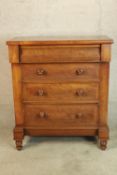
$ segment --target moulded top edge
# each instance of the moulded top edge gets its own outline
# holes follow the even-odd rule
[[[7,45],[73,45],[82,44],[80,45],[85,44],[112,44],[113,42],[113,40],[106,36],[57,36],[59,37],[51,36],[53,37],[47,36],[32,36],[27,37],[17,37],[8,41],[7,40]]]

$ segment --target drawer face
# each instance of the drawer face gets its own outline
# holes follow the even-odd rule
[[[21,65],[22,67],[22,73],[23,81],[28,82],[35,82],[44,83],[61,82],[69,82],[86,81],[99,81],[99,68],[100,68],[98,63],[80,63],[76,64],[70,63],[72,64],[25,64]]]
[[[94,101],[93,102],[98,101],[98,99],[99,93],[98,95],[99,89],[98,91],[99,85],[95,83],[85,84],[84,83],[80,84],[35,84],[37,83],[33,84],[24,83],[23,86],[23,101],[34,101],[42,103],[51,103],[49,102],[58,103],[75,103],[83,101],[86,102]]]
[[[93,104],[91,105],[72,105],[74,106],[68,105],[61,105],[57,106],[53,105],[31,105],[27,105],[24,107],[25,117],[25,126],[29,127],[31,126],[46,128],[51,128],[53,129],[58,127],[61,128],[63,127],[65,130],[65,128],[69,128],[81,126],[94,126],[98,125],[98,109],[97,105]]]
[[[78,61],[85,62],[95,62],[100,61],[100,45],[77,45],[75,46],[21,46],[20,49],[20,59],[22,63],[43,63],[60,62],[80,62]]]

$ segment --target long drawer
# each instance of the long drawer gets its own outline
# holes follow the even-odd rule
[[[24,107],[25,119],[25,126],[29,127],[32,126],[43,128],[60,128],[64,127],[64,129],[67,128],[69,128],[83,126],[97,126],[98,124],[98,106],[94,104],[90,105],[50,105],[25,105]]]
[[[99,81],[99,70],[100,68],[98,63],[77,63],[73,64],[75,63],[67,64],[68,63],[64,64],[25,64],[21,65],[22,69],[22,75],[23,81],[27,82],[31,82],[48,83],[64,82],[68,82],[89,81]]]
[[[100,45],[75,45],[73,46],[21,46],[20,49],[20,61],[23,63],[40,63],[65,62],[95,62],[100,61],[100,56],[101,52],[100,49]]]
[[[85,102],[96,102],[98,101],[99,93],[99,84],[97,83],[92,83],[88,84],[83,83],[79,84],[42,84],[34,84],[24,83],[23,86],[23,101],[34,101],[42,103],[52,103],[50,102],[57,103],[70,103]]]

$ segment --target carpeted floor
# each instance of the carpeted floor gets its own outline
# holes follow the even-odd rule
[[[24,142],[24,149],[21,151],[16,151],[14,142],[12,138],[12,129],[14,126],[13,115],[13,111],[11,106],[5,105],[0,106],[0,165],[0,174],[3,175],[117,175],[117,116],[117,110],[116,112],[117,103],[112,102],[110,106],[110,117],[109,121],[110,125],[110,140],[108,143],[108,149],[105,151],[101,151],[97,146],[96,140],[94,138],[78,137],[63,137],[55,138],[57,137],[49,138],[45,137],[39,138],[33,138],[25,137]]]

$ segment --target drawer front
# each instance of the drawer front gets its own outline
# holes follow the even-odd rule
[[[21,46],[20,49],[20,59],[22,63],[38,63],[61,62],[80,62],[78,61],[85,62],[87,61],[91,62],[95,62],[100,61],[100,45],[77,45],[75,46]]]
[[[98,101],[98,99],[99,93],[98,95],[99,89],[98,91],[99,85],[95,83],[85,84],[48,84],[32,84],[24,83],[23,86],[23,101],[34,101],[42,103],[51,103],[49,102],[58,103],[75,103],[83,101],[83,102],[87,102],[94,101],[92,102]]]
[[[43,83],[60,82],[69,82],[86,81],[99,81],[99,64],[97,63],[92,64],[90,63],[88,64],[84,63],[80,63],[76,64],[70,63],[72,64],[23,64],[22,67],[22,73],[23,81],[28,82],[36,82]]]
[[[74,106],[68,105],[61,105],[57,106],[53,105],[31,105],[27,105],[24,107],[25,117],[25,126],[29,127],[31,126],[46,128],[51,128],[53,129],[58,127],[61,128],[63,127],[65,130],[65,128],[69,128],[81,126],[94,126],[98,125],[98,109],[97,105],[93,104],[91,105],[72,105]]]

